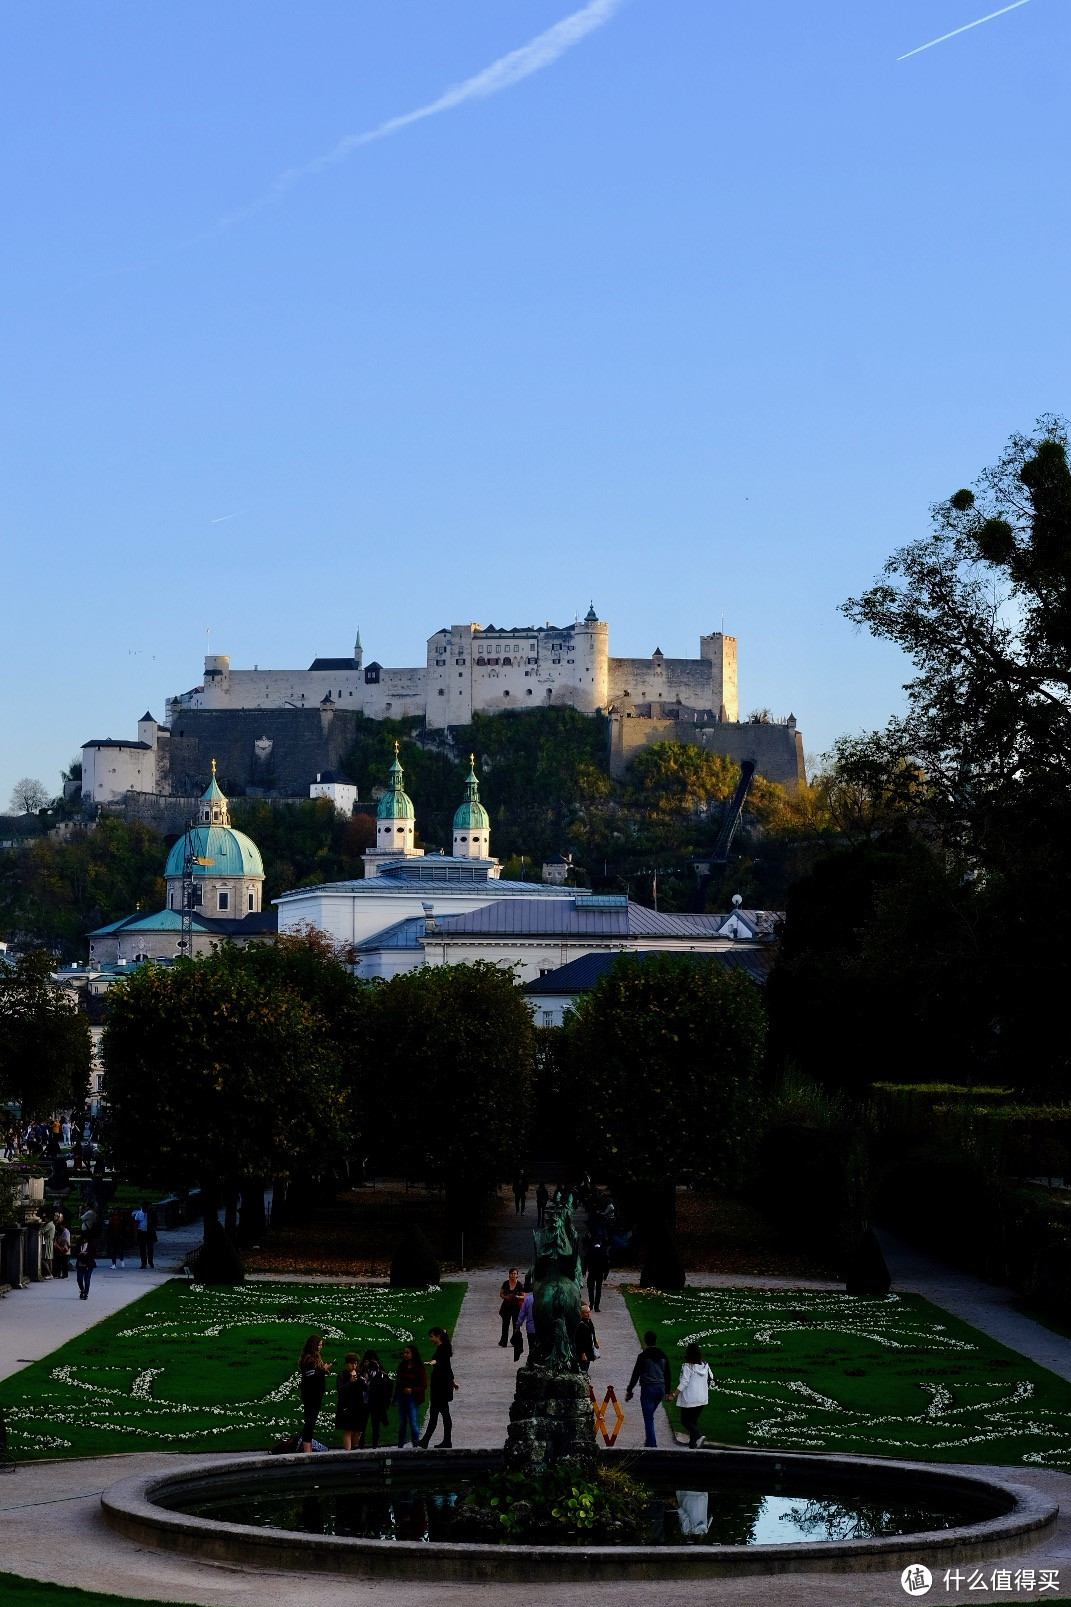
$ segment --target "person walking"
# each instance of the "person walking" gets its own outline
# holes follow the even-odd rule
[[[645,1434],[645,1448],[657,1448],[655,1428],[655,1412],[672,1388],[668,1357],[657,1345],[657,1334],[649,1329],[644,1335],[644,1348],[637,1357],[626,1393],[626,1401],[631,1401],[638,1383]]]
[[[96,1266],[96,1260],[94,1255],[92,1241],[87,1234],[80,1237],[76,1260],[76,1276],[80,1299],[88,1300],[93,1270]]]
[[[71,1253],[71,1234],[65,1223],[61,1212],[57,1211],[54,1216],[55,1231],[53,1269],[54,1276],[61,1279],[68,1279]]]
[[[156,1222],[156,1213],[144,1199],[137,1210],[132,1214],[142,1269],[154,1269],[154,1246],[157,1241]]]
[[[500,1347],[505,1348],[508,1344],[511,1336],[516,1330],[518,1314],[524,1294],[518,1268],[512,1266],[500,1288],[500,1303],[499,1314],[501,1321]]]
[[[537,1229],[544,1226],[546,1209],[549,1199],[549,1192],[544,1181],[541,1178],[536,1191]]]
[[[41,1275],[42,1279],[52,1280],[57,1227],[54,1217],[43,1221],[40,1231]]]
[[[397,1443],[399,1448],[406,1448],[411,1434],[411,1443],[415,1448],[419,1443],[419,1408],[424,1402],[427,1391],[427,1375],[416,1345],[406,1345],[403,1349],[395,1384],[395,1402],[398,1408],[399,1426]]]
[[[454,1393],[458,1387],[452,1371],[452,1344],[448,1333],[443,1327],[435,1326],[428,1331],[436,1351],[431,1361],[431,1376],[429,1398],[429,1413],[424,1433],[419,1442],[422,1448],[427,1449],[441,1415],[443,1426],[443,1437],[435,1449],[448,1449],[452,1447],[452,1428],[451,1405]]]
[[[513,1190],[515,1205],[515,1214],[524,1214],[526,1209],[528,1186],[528,1180],[526,1174],[522,1171],[516,1175],[513,1184]]]
[[[529,1354],[531,1354],[536,1330],[534,1312],[535,1291],[529,1290],[524,1293],[518,1313],[516,1330],[514,1336],[514,1354],[515,1362],[519,1361],[524,1348],[524,1339],[527,1334]]]
[[[335,1427],[342,1432],[344,1450],[349,1451],[356,1448],[361,1434],[360,1411],[363,1386],[359,1376],[357,1352],[347,1353],[336,1383]]]
[[[598,1356],[598,1342],[592,1319],[591,1306],[586,1302],[582,1302],[580,1319],[577,1325],[574,1336],[574,1346],[580,1371],[587,1376],[591,1362]]]
[[[695,1342],[687,1346],[677,1389],[669,1395],[669,1399],[677,1401],[682,1422],[689,1435],[689,1448],[697,1448],[705,1442],[698,1429],[699,1417],[709,1401],[709,1390],[713,1376],[709,1365],[703,1361],[700,1346]]]
[[[301,1438],[301,1449],[305,1452],[312,1452],[316,1426],[325,1395],[327,1375],[331,1365],[322,1356],[323,1335],[313,1332],[305,1342],[298,1364],[300,1398],[303,1410],[303,1426]]]
[[[589,1247],[586,1259],[586,1280],[589,1302],[594,1312],[599,1313],[603,1283],[609,1272],[609,1256],[601,1237],[595,1237]]]
[[[377,1353],[373,1350],[368,1350],[362,1359],[358,1373],[360,1385],[360,1396],[358,1404],[358,1448],[365,1448],[368,1428],[371,1424],[371,1442],[373,1448],[378,1448],[382,1429],[388,1425],[393,1382],[383,1368]]]

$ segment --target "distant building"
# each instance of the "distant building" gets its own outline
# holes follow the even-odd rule
[[[264,872],[260,851],[249,837],[230,826],[228,800],[218,785],[214,766],[212,780],[199,801],[198,819],[173,846],[165,863],[166,908],[152,913],[137,912],[89,933],[90,964],[103,965],[175,958],[183,954],[183,894],[188,880],[191,900],[191,954],[208,953],[224,940],[241,943],[275,937],[279,921],[274,911],[262,911]]]
[[[563,966],[546,972],[526,984],[525,990],[536,1025],[546,1027],[562,1025],[566,1012],[575,1006],[578,999],[595,988],[616,962],[618,954],[606,952],[591,952],[569,962]],[[689,958],[698,964],[719,964],[728,969],[743,969],[759,986],[765,983],[774,960],[774,947],[768,937],[762,944],[728,946],[701,953],[690,952]],[[635,959],[643,963],[664,950],[642,949],[632,951]]]
[[[354,950],[359,976],[385,979],[423,966],[489,961],[530,982],[585,955],[657,950],[679,953],[733,952],[744,942],[769,942],[775,916],[737,910],[728,915],[674,915],[650,910],[619,894],[592,893],[552,882],[530,883],[501,880],[499,861],[490,856],[490,821],[479,797],[474,766],[466,781],[466,796],[454,817],[453,854],[425,854],[415,847],[416,814],[396,752],[377,818],[377,846],[365,854],[365,879],[291,890],[277,899],[280,932],[312,927]],[[742,925],[752,917],[749,936]]]
[[[252,796],[308,797],[316,775],[339,771],[357,736],[360,719],[418,718],[432,734],[468,725],[476,714],[554,707],[610,716],[610,764],[621,775],[635,751],[649,742],[671,737],[740,759],[753,758],[763,776],[793,788],[804,778],[802,740],[794,722],[740,721],[736,638],[719,631],[700,636],[697,658],[669,658],[657,647],[649,657],[614,658],[609,655],[609,625],[591,609],[571,624],[503,627],[470,623],[441,628],[428,638],[425,665],[396,669],[365,658],[359,632],[351,656],[314,658],[307,669],[235,669],[226,653],[206,656],[202,683],[168,699],[164,724],[144,713],[134,739],[97,738],[83,745],[83,797],[88,805],[124,809],[165,830],[182,821],[187,801],[195,798],[210,757],[218,757],[224,784]]]
[[[316,773],[316,781],[310,785],[309,794],[311,798],[327,797],[333,802],[336,812],[345,817],[351,816],[358,799],[358,790],[357,786],[340,778],[331,770]]]

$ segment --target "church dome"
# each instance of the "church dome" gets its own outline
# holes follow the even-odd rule
[[[488,813],[478,798],[478,782],[474,769],[474,757],[470,764],[470,772],[466,782],[466,799],[456,811],[453,822],[453,831],[489,830],[490,823]]]
[[[377,810],[377,819],[415,820],[415,810],[412,801],[404,790],[404,774],[398,756],[396,743],[396,756],[390,770],[390,780],[388,789],[380,799]]]
[[[175,842],[168,856],[164,877],[181,877],[183,873],[187,840],[189,840],[195,862],[192,869],[194,878],[249,877],[264,877],[264,867],[259,849],[247,835],[228,826],[194,826]]]

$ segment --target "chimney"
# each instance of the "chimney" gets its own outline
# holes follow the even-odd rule
[[[424,912],[425,922],[425,930],[426,934],[435,932],[437,928],[434,912],[434,906],[432,902],[422,902],[422,907]]]

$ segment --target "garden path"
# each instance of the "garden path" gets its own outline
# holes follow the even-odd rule
[[[143,1454],[97,1460],[31,1464],[0,1480],[0,1566],[23,1576],[108,1593],[101,1607],[126,1597],[218,1607],[409,1607],[428,1596],[440,1607],[485,1607],[504,1598],[501,1584],[395,1581],[385,1578],[369,1581],[247,1569],[232,1564],[218,1565],[139,1546],[110,1532],[101,1521],[99,1492],[112,1482],[205,1460],[203,1456]],[[563,1599],[597,1593],[604,1607],[690,1607],[874,1607],[891,1607],[908,1600],[901,1589],[899,1569],[892,1573],[787,1575],[732,1579],[607,1582],[577,1586],[538,1582],[527,1576],[518,1557],[518,1582],[526,1607],[560,1607]],[[985,1563],[986,1582],[994,1566],[1059,1568],[1063,1597],[1071,1580],[1071,1477],[1052,1470],[1014,1470],[1015,1481],[1057,1499],[1063,1508],[1056,1535],[1036,1551],[1025,1551]],[[989,1601],[1029,1601],[1016,1591],[986,1592]],[[936,1581],[932,1600],[953,1600]],[[995,1477],[1008,1476],[1008,1469],[992,1468]]]
[[[113,1270],[107,1258],[102,1257],[92,1279],[89,1300],[80,1301],[73,1269],[67,1279],[44,1280],[10,1292],[0,1300],[0,1378],[8,1377],[141,1297],[159,1284],[178,1273],[187,1254],[201,1243],[204,1229],[199,1221],[168,1231],[161,1228],[155,1256],[156,1269],[141,1270],[136,1251],[127,1258],[126,1267]]]
[[[890,1233],[880,1230],[878,1234],[896,1290],[916,1293],[971,1324],[1009,1348],[1033,1360],[1064,1379],[1071,1381],[1071,1341],[1014,1309],[1015,1291],[1005,1286],[996,1285],[932,1257]]]
[[[511,1348],[499,1348],[499,1288],[512,1264],[523,1272],[532,1264],[535,1212],[534,1189],[530,1191],[524,1214],[516,1214],[512,1208],[497,1221],[494,1242],[499,1265],[465,1273],[468,1287],[454,1334],[456,1376],[460,1386],[455,1402],[454,1444],[467,1448],[495,1448],[504,1444],[515,1387],[515,1365]],[[615,1269],[604,1289],[601,1307],[595,1323],[601,1353],[590,1378],[600,1401],[611,1383],[625,1412],[625,1423],[617,1443],[623,1451],[643,1448],[643,1430],[638,1398],[625,1406],[625,1389],[640,1345],[618,1283],[635,1278],[635,1270]],[[660,1411],[658,1433],[661,1445],[673,1444],[668,1418]]]

